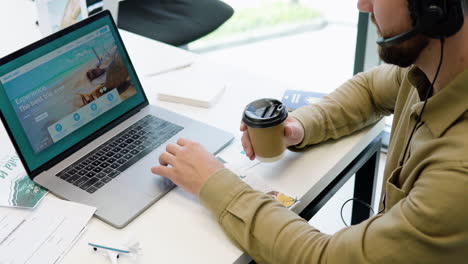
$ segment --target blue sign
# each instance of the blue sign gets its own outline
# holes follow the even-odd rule
[[[59,132],[62,130],[62,125],[61,124],[57,124],[55,127],[56,131]]]
[[[115,98],[114,97],[112,93],[111,95],[110,92],[107,96],[108,100],[111,101]]]
[[[76,112],[73,116],[73,117],[75,121],[79,121],[80,119],[80,115],[77,113]]]
[[[91,109],[94,111],[96,111],[97,107],[98,106],[94,103],[91,104]]]

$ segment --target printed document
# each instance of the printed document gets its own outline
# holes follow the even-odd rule
[[[0,130],[0,145],[2,149],[0,153],[0,206],[34,208],[47,193],[47,190],[37,185],[30,179],[20,161],[20,160],[6,134],[2,127]]]
[[[35,210],[18,208],[0,208],[0,263],[4,264],[41,263],[57,263],[71,247],[80,235],[95,212],[96,208],[84,205],[66,201],[47,196],[44,200]]]

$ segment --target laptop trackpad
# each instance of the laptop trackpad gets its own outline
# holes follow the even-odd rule
[[[153,174],[151,171],[151,167],[159,164],[156,159],[154,152],[153,152],[126,170],[118,177],[116,179],[123,184],[137,193],[141,193],[153,198],[160,195],[161,193],[165,193],[174,187],[174,184],[169,180],[161,176]]]

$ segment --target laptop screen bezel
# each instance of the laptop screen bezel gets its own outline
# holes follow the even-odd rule
[[[139,92],[141,92],[144,100],[139,104],[129,110],[125,113],[96,131],[79,142],[73,145],[53,158],[33,170],[31,170],[13,134],[14,134],[1,110],[0,113],[0,118],[11,141],[27,173],[32,180],[38,175],[54,166],[67,158],[77,151],[129,118],[146,106],[150,104],[129,56],[126,48],[115,24],[110,12],[108,10],[104,10],[69,27],[50,35],[27,46],[15,52],[0,59],[0,66],[10,62],[28,53],[45,45],[78,29],[94,22],[107,16],[110,18],[112,30],[116,31],[117,41],[121,43],[123,55],[128,59],[129,65],[129,69],[135,77],[136,84],[140,87]]]

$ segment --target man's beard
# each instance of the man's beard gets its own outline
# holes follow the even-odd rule
[[[429,42],[428,38],[421,35],[417,35],[411,39],[396,45],[388,47],[384,47],[378,46],[378,52],[380,57],[384,62],[402,67],[407,67],[415,63],[419,56],[422,51],[427,46]],[[372,22],[376,25],[375,17],[371,13],[371,18]]]

